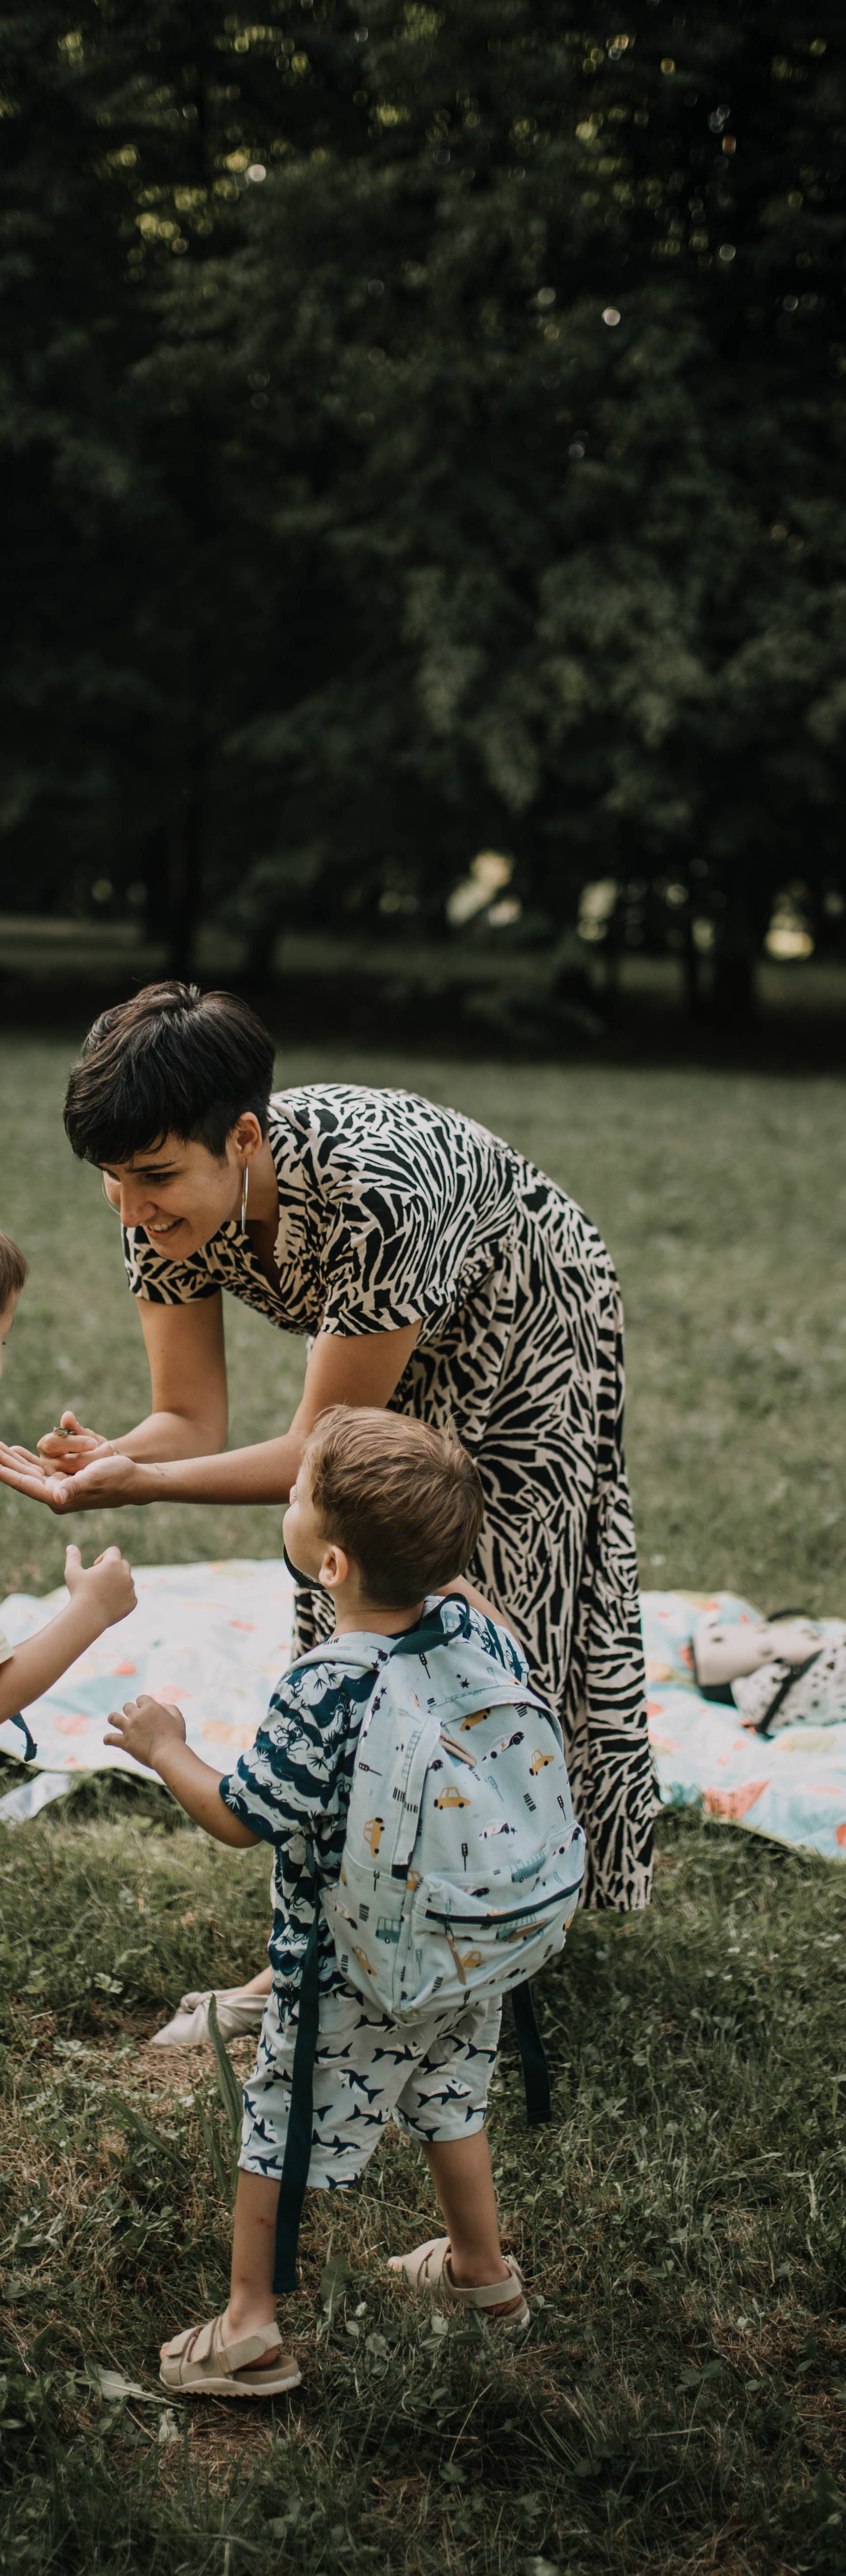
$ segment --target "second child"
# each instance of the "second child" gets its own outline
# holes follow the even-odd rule
[[[109,1547],[90,1569],[83,1568],[79,1547],[71,1543],[66,1549],[65,1580],[70,1598],[68,1604],[41,1631],[14,1647],[0,1630],[0,1724],[21,1718],[21,1711],[44,1695],[111,1624],[121,1621],[137,1606],[131,1570],[116,1546]],[[24,1256],[9,1236],[0,1231],[0,1374],[2,1378],[4,1353],[28,1270]]]

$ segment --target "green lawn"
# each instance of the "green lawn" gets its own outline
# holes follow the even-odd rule
[[[153,2404],[158,2339],[224,2296],[230,2149],[211,2056],[162,2062],[143,2039],[184,1984],[232,1978],[259,1957],[266,1909],[266,1862],[223,1854],[175,1819],[161,1792],[102,1785],[0,1841],[4,2067],[2,2393],[3,2561],[10,2571],[317,2576],[473,2570],[496,2576],[671,2576],[846,2571],[843,1894],[837,1870],[687,1815],[662,1819],[655,1903],[644,1919],[584,1918],[541,1998],[556,2087],[557,2126],[527,2139],[510,2043],[495,2092],[493,2141],[508,2242],[527,2264],[538,2313],[529,2346],[509,2359],[486,2334],[440,2333],[383,2276],[383,2253],[433,2231],[421,2164],[398,2140],[384,2148],[356,2193],[309,2204],[301,2291],[289,2307],[304,2383],[289,2408],[194,2408],[186,2424]],[[608,1236],[623,1278],[628,1313],[629,1453],[645,1584],[738,1585],[762,1602],[841,1608],[842,1414],[846,1340],[841,1084],[644,1070],[471,1066],[342,1054],[281,1057],[278,1077],[400,1080],[467,1108],[529,1151],[580,1198]],[[21,1038],[0,1048],[1,1216],[33,1262],[0,1393],[4,1436],[32,1440],[69,1400],[104,1430],[120,1429],[145,1402],[141,1334],[123,1288],[115,1222],[63,1143],[59,1110],[68,1045]],[[278,1550],[275,1514],[177,1511],[79,1522],[85,1550],[115,1533],[139,1562]],[[260,1436],[296,1399],[302,1354],[235,1307],[228,1321],[234,1440]],[[0,1506],[0,1591],[58,1581],[67,1531],[10,1496]],[[96,2368],[116,2370],[150,2395],[103,2398]]]

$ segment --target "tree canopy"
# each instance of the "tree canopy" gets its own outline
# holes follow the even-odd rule
[[[0,282],[6,309],[0,411],[7,516],[1,901],[86,902],[100,880],[140,906],[184,966],[199,916],[221,911],[242,923],[257,960],[286,919],[440,922],[450,891],[486,844],[509,853],[527,934],[545,938],[574,920],[586,882],[617,890],[602,932],[658,906],[694,981],[698,951],[714,942],[723,979],[745,976],[781,888],[791,887],[817,938],[843,911],[842,805],[846,698],[846,341],[842,312],[846,50],[838,14],[759,0],[687,11],[653,0],[626,15],[568,0],[463,0],[460,10],[392,0],[295,0],[263,24],[214,0],[88,0],[73,12],[36,0],[0,22],[5,137]]]

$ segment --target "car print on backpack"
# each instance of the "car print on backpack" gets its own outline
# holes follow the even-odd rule
[[[384,1820],[380,1817],[374,1817],[367,1820],[363,1828],[363,1839],[368,1846],[373,1858],[377,1856],[384,1829]]]
[[[531,1775],[535,1777],[545,1766],[554,1761],[554,1754],[537,1749],[534,1754],[530,1766]]]
[[[448,1784],[440,1793],[434,1802],[437,1809],[454,1808],[463,1808],[469,1806],[471,1801],[452,1784]]]

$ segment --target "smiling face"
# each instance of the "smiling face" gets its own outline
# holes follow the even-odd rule
[[[227,1222],[240,1218],[244,1167],[260,1147],[262,1140],[258,1119],[246,1112],[228,1136],[223,1157],[214,1156],[203,1143],[170,1134],[124,1163],[102,1166],[104,1192],[126,1227],[142,1227],[157,1251],[184,1259],[201,1248]]]
[[[14,1292],[10,1297],[4,1308],[0,1309],[0,1378],[3,1373],[4,1345],[11,1330],[18,1301],[18,1293]]]

